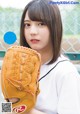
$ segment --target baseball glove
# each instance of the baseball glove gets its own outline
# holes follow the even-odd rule
[[[21,46],[13,46],[9,48],[6,53],[4,58],[2,67],[1,72],[1,82],[3,95],[6,100],[6,101],[11,102],[12,102],[12,111],[16,113],[26,114],[24,113],[27,112],[31,110],[35,105],[37,96],[39,92],[39,85],[38,80],[39,76],[40,68],[41,61],[39,53],[38,53],[35,51],[29,48],[28,48]]]

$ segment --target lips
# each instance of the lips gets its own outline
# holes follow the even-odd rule
[[[37,43],[41,40],[34,39],[29,40],[33,43]]]

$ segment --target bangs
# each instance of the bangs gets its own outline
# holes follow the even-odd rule
[[[43,2],[42,1],[39,2],[39,1],[38,2],[34,2],[34,4],[31,5],[31,6],[28,8],[28,15],[30,19],[33,21],[41,21],[41,22],[45,22],[47,24],[49,18],[49,15],[48,14],[50,14],[47,12],[47,8],[45,4],[43,4]],[[45,5],[45,6],[44,5]]]

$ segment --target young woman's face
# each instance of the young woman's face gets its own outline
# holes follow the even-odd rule
[[[27,42],[31,48],[35,50],[40,51],[44,50],[44,51],[48,49],[52,48],[51,38],[50,37],[50,33],[48,28],[46,24],[45,26],[45,23],[37,21],[34,21],[30,20],[29,15],[28,17],[28,12],[27,12],[24,19],[24,26],[25,24],[24,29],[24,35]]]

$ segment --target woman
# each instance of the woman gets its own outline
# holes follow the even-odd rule
[[[41,64],[40,77],[39,81],[40,87],[40,93],[38,96],[37,100],[36,105],[28,114],[80,114],[80,104],[79,85],[80,78],[78,73],[76,69],[72,63],[70,63],[70,61],[61,54],[61,50],[62,32],[62,23],[59,9],[57,5],[55,4],[50,4],[50,1],[48,0],[33,0],[35,1],[31,1],[25,8],[22,15],[20,33],[20,45],[23,46],[31,48],[35,50],[41,54],[41,60],[42,60]]]

